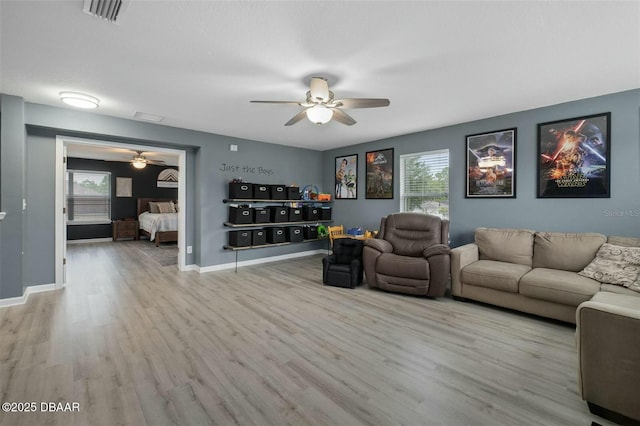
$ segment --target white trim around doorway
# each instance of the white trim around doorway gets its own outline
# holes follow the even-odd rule
[[[63,210],[64,206],[64,190],[63,186],[65,166],[63,161],[65,143],[105,146],[123,148],[135,151],[139,150],[143,151],[152,149],[154,151],[178,156],[178,169],[179,173],[178,184],[178,203],[180,207],[178,214],[178,267],[181,272],[187,270],[186,263],[186,207],[186,187],[186,150],[164,148],[148,145],[139,145],[116,142],[70,137],[58,135],[56,139],[56,146],[55,219],[55,288],[61,288],[64,284],[64,256],[66,242],[64,236],[64,227],[65,227]]]

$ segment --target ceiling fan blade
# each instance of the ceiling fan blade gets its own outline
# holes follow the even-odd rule
[[[327,80],[321,77],[312,77],[310,84],[310,91],[311,95],[314,100],[318,100],[324,102],[328,101],[330,97],[329,91],[328,84]]]
[[[306,117],[306,109],[305,109],[301,111],[293,117],[286,123],[285,122],[285,126],[290,126],[300,121]]]
[[[298,101],[277,101],[257,100],[251,100],[250,103],[259,103],[278,104],[291,104],[300,105],[300,102]]]
[[[337,108],[333,108],[333,117],[332,117],[334,120],[346,125],[350,126],[356,124],[356,121],[349,115],[345,112]]]
[[[334,101],[335,104],[344,108],[364,108],[385,107],[390,105],[389,99],[377,98],[347,98],[343,99]]]

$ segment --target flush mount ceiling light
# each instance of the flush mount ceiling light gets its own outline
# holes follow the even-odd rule
[[[67,104],[78,108],[89,109],[93,109],[98,107],[100,102],[98,98],[85,94],[77,92],[64,91],[59,93],[61,101]]]

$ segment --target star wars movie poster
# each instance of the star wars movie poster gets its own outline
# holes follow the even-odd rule
[[[466,198],[486,198],[490,197],[515,198],[515,163],[516,129],[509,129],[467,136],[467,185]]]
[[[596,115],[538,124],[538,198],[610,198],[610,163],[609,159],[610,147],[610,112]]]
[[[366,153],[366,199],[393,199],[393,167],[394,161],[393,154],[394,150],[393,148],[377,151],[371,151]]]

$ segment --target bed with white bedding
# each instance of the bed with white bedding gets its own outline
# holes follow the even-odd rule
[[[138,201],[138,220],[141,233],[148,236],[150,241],[154,241],[157,247],[162,242],[174,242],[178,240],[177,229],[178,231],[178,213],[151,213],[149,203],[174,203],[176,200],[166,199],[140,198]]]

